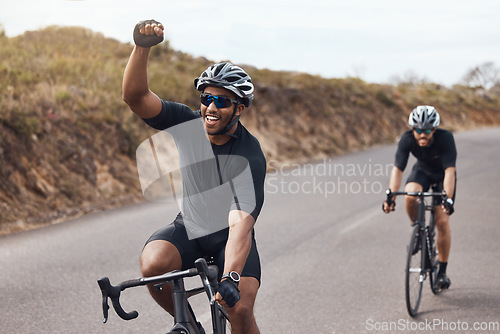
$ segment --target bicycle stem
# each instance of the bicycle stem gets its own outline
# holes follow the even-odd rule
[[[175,305],[182,305],[186,304],[186,293],[183,280],[173,280],[172,283],[172,298]],[[174,308],[174,319],[175,323],[189,323],[189,317],[186,308]]]

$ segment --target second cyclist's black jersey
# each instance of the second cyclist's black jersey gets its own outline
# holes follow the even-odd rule
[[[234,198],[229,200],[231,209],[237,208],[250,214],[256,221],[264,201],[264,184],[266,172],[266,161],[258,140],[239,122],[233,137],[226,143],[222,145],[208,144],[204,133],[200,110],[193,111],[188,106],[174,102],[162,100],[162,110],[157,116],[149,119],[143,119],[144,122],[155,129],[168,131],[175,126],[185,124],[190,121],[194,121],[194,126],[186,127],[173,131],[173,135],[181,157],[184,161],[184,166],[194,166],[194,167],[181,169],[190,181],[184,183],[184,191],[189,193],[185,196],[184,201],[190,198],[196,200],[196,196],[212,186],[207,183],[214,183],[207,180],[207,173],[218,173],[217,180],[221,184],[231,182],[232,193],[242,194],[241,200]],[[237,175],[248,165],[252,174],[250,184]],[[245,203],[246,196],[250,191],[253,198]],[[242,159],[230,157],[242,157]],[[210,152],[210,145],[213,152]],[[207,213],[200,213],[201,216]],[[227,215],[225,219],[227,225]]]
[[[444,177],[444,171],[449,167],[455,167],[457,153],[454,138],[450,131],[438,128],[434,133],[432,143],[426,147],[420,147],[413,134],[413,130],[409,130],[403,134],[399,142],[395,158],[395,166],[403,171],[406,167],[410,152],[417,160],[415,167],[420,169],[427,173],[434,175],[441,178]]]

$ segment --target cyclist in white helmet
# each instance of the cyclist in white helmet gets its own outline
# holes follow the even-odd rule
[[[149,277],[175,270],[193,268],[196,258],[211,256],[219,268],[220,281],[216,300],[227,307],[233,333],[259,333],[253,312],[254,303],[260,284],[260,262],[254,235],[254,226],[264,201],[264,182],[266,170],[266,161],[258,141],[239,121],[239,117],[252,102],[254,88],[250,76],[241,68],[229,63],[216,64],[206,69],[194,82],[195,88],[201,92],[199,110],[193,110],[186,105],[161,99],[148,88],[147,65],[150,49],[163,40],[163,24],[153,20],[139,22],[134,29],[135,46],[125,70],[123,81],[123,98],[133,112],[143,119],[145,123],[158,130],[170,130],[173,136],[184,163],[190,159],[195,162],[181,169],[184,190],[194,196],[183,198],[183,208],[172,223],[154,233],[147,241],[141,256],[141,270],[143,275]],[[216,211],[225,227],[203,235],[194,235],[190,229],[190,218],[195,217],[199,206],[191,205],[191,211],[184,209],[191,202],[203,205],[200,201],[204,194],[214,189],[231,183],[231,194],[219,197],[201,208],[198,218],[203,219]],[[157,303],[173,315],[173,305],[168,286],[161,290],[149,287],[150,293]],[[192,122],[196,125],[188,131],[172,131]],[[248,170],[250,175],[249,182],[243,176]]]
[[[450,131],[438,128],[440,121],[440,116],[433,106],[424,105],[415,107],[409,117],[409,124],[412,129],[404,133],[399,142],[394,164],[389,181],[389,189],[395,192],[400,189],[403,173],[408,161],[409,153],[413,154],[417,160],[406,182],[404,191],[409,192],[427,191],[432,185],[435,192],[445,190],[448,198],[442,203],[435,203],[435,217],[438,234],[437,244],[440,264],[437,281],[438,286],[444,290],[452,284],[446,274],[446,270],[451,246],[451,233],[449,223],[449,217],[454,211],[454,203],[456,191],[456,162],[457,152],[453,136]],[[416,220],[417,210],[416,197],[406,196],[405,201],[406,210],[412,222]],[[394,209],[395,201],[383,202],[383,211],[389,213]]]

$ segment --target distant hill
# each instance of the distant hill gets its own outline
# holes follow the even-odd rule
[[[121,99],[121,80],[132,46],[82,28],[53,26],[12,38],[0,35],[0,234],[30,228],[80,215],[89,211],[105,209],[143,200],[135,162],[135,150],[140,143],[155,133],[133,114]],[[241,122],[259,139],[268,160],[276,165],[285,162],[302,162],[334,156],[380,144],[392,142],[406,129],[408,113],[418,104],[433,104],[442,115],[442,126],[453,131],[500,124],[500,96],[494,92],[462,86],[445,87],[434,84],[400,84],[396,86],[367,83],[357,78],[327,79],[302,73],[279,72],[242,65],[251,75],[256,86],[256,100]],[[185,103],[194,109],[199,107],[199,93],[193,89],[193,80],[212,62],[171,49],[167,41],[152,50],[149,66],[149,81],[151,89],[164,99]]]

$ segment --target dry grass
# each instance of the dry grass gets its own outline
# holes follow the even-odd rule
[[[7,226],[24,227],[62,219],[102,207],[109,207],[142,199],[134,158],[137,146],[153,132],[133,115],[121,99],[121,80],[132,47],[88,30],[75,27],[50,27],[11,39],[0,33],[0,229]],[[445,87],[429,83],[400,83],[396,86],[367,83],[357,78],[329,79],[301,73],[279,72],[245,66],[256,84],[256,102],[243,118],[243,123],[260,139],[267,158],[278,162],[303,161],[336,155],[392,141],[404,130],[409,111],[418,104],[433,104],[441,113],[444,127],[454,130],[500,124],[500,98],[498,93],[463,86]],[[174,50],[165,42],[152,50],[149,66],[149,86],[162,98],[181,102],[195,108],[199,105],[198,92],[193,89],[193,80],[212,62],[203,58],[195,58]]]

